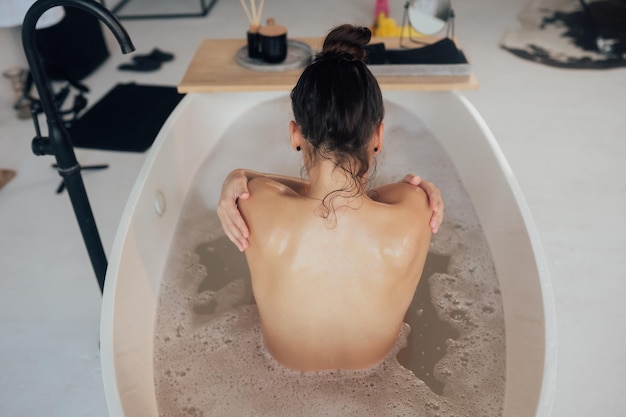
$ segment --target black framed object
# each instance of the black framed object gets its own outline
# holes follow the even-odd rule
[[[120,19],[135,20],[141,20],[166,18],[180,18],[203,17],[207,15],[210,12],[217,0],[199,0],[200,10],[196,13],[174,13],[152,14],[137,14],[123,15],[118,13],[132,0],[122,0],[110,10]],[[106,7],[104,0],[100,2]]]

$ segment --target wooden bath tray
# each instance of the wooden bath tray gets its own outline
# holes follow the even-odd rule
[[[262,72],[244,68],[236,62],[236,52],[246,44],[246,39],[207,39],[202,41],[195,54],[178,88],[179,93],[241,92],[248,91],[288,91],[293,88],[302,72],[302,68],[281,72]],[[473,71],[468,75],[449,76],[427,75],[376,75],[382,90],[412,90],[435,91],[464,90],[474,90],[478,88],[478,83]],[[311,46],[312,50],[316,51],[321,49],[323,38],[302,38],[298,40]],[[371,43],[383,42],[390,47],[397,47],[399,38],[372,38]],[[432,42],[439,40],[432,37]]]

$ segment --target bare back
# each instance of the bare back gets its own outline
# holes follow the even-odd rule
[[[430,242],[431,233],[429,225],[431,214],[426,195],[421,189],[402,183],[391,184],[378,189],[376,201],[364,196],[356,207],[340,207],[336,209],[337,222],[330,228],[317,211],[321,201],[303,196],[277,182],[262,177],[249,181],[250,198],[240,202],[240,209],[250,230],[250,247],[245,251],[251,273],[254,296],[259,309],[265,341],[268,349],[276,359],[287,367],[298,370],[359,369],[373,366],[387,354],[397,339],[403,320],[420,278]]]

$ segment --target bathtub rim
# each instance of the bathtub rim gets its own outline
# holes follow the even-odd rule
[[[553,406],[556,374],[556,318],[550,276],[541,241],[529,208],[511,168],[491,131],[482,117],[468,99],[461,92],[437,92],[429,94],[443,94],[459,101],[473,118],[497,161],[502,174],[511,191],[524,223],[525,231],[530,241],[540,283],[543,308],[544,329],[543,370],[541,386],[535,416],[540,417],[549,417]],[[189,94],[180,103],[165,123],[142,165],[121,217],[111,253],[111,262],[107,271],[107,277],[103,297],[101,324],[101,340],[112,340],[115,296],[122,252],[131,223],[136,213],[137,202],[144,191],[145,185],[159,155],[167,136],[177,117],[196,100],[195,94]],[[109,345],[104,344],[101,349],[101,360],[105,394],[111,416],[124,416],[124,408],[120,394],[113,349],[114,342]],[[255,104],[286,94],[285,92],[270,93],[266,92],[246,92],[244,93],[228,93],[240,96],[252,95]],[[241,112],[245,111],[247,105],[242,105]],[[399,94],[406,92],[389,92]]]
[[[117,378],[113,346],[115,342],[113,334],[115,307],[115,297],[118,284],[118,276],[122,262],[122,255],[132,221],[136,213],[135,209],[138,201],[144,191],[145,185],[167,137],[166,133],[170,130],[181,113],[185,111],[192,101],[186,95],[179,103],[163,125],[151,147],[137,175],[123,212],[116,232],[106,273],[102,301],[100,327],[100,357],[105,394],[109,415],[114,416],[125,416]],[[101,343],[108,340],[112,343]],[[148,352],[151,357],[153,352]]]
[[[498,162],[506,179],[521,214],[530,241],[534,256],[541,288],[543,307],[545,345],[542,384],[536,417],[550,417],[552,413],[556,387],[555,382],[558,362],[557,357],[557,330],[556,309],[550,271],[542,242],[531,211],[517,179],[504,153],[499,145],[495,136],[476,108],[467,97],[459,92],[452,92],[472,116],[482,131],[486,140]]]

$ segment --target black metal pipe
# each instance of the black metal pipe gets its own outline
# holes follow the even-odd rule
[[[48,138],[36,137],[33,141],[33,150],[36,155],[50,154],[55,156],[58,172],[62,177],[66,187],[101,291],[103,291],[107,264],[106,256],[103,247],[80,172],[81,168],[76,158],[70,136],[65,127],[62,119],[54,102],[54,95],[39,54],[36,43],[36,23],[44,12],[53,7],[60,6],[74,7],[94,15],[112,31],[120,45],[123,53],[129,53],[135,49],[126,31],[112,13],[100,4],[92,0],[37,0],[26,13],[22,28],[22,39],[24,51],[29,65],[33,80],[38,92],[42,108],[46,116],[48,131]]]

